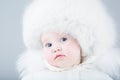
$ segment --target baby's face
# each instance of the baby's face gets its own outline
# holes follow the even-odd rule
[[[41,37],[41,41],[43,45],[43,52],[44,50],[45,57],[48,63],[53,66],[61,68],[65,68],[73,66],[79,64],[81,61],[80,47],[76,40],[71,36],[67,34],[62,34],[64,33],[60,34],[55,32],[45,32],[43,33],[42,33]]]

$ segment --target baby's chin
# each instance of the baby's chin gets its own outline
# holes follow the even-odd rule
[[[79,60],[74,62],[73,60],[73,62],[71,61],[66,60],[65,58],[61,58],[56,61],[55,62],[54,66],[58,67],[59,68],[69,68],[80,64],[80,61]]]
[[[69,68],[80,64],[80,60],[74,60],[76,61],[68,59],[67,57],[61,56],[59,57],[53,61],[54,62],[50,64],[53,66],[59,68]]]
[[[77,65],[79,64],[74,64],[64,63],[60,62],[62,63],[57,63],[56,65],[52,65],[58,68],[70,68],[76,65]]]

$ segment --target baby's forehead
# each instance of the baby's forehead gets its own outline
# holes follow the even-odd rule
[[[43,32],[41,36],[41,39],[46,39],[55,38],[64,37],[68,37],[73,38],[70,34],[63,32]]]
[[[72,36],[68,33],[64,32],[58,32],[51,31],[47,32],[42,32],[42,36],[57,36],[55,35],[60,36]]]

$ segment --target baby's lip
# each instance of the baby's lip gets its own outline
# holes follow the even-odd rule
[[[61,54],[59,54],[55,56],[55,59],[62,57],[65,57],[65,55]]]

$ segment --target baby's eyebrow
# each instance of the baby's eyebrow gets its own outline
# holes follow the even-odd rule
[[[69,34],[64,33],[60,33],[60,36],[67,36]]]
[[[41,41],[42,43],[46,43],[47,41],[47,39],[42,39]]]
[[[63,33],[65,34],[60,35],[63,37],[73,37],[69,34]]]

